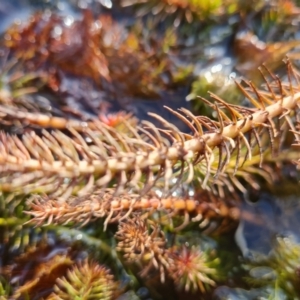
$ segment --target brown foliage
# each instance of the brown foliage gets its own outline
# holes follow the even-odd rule
[[[43,14],[39,13],[31,17],[29,24],[20,26],[15,25],[8,30],[5,36],[5,45],[12,50],[16,57],[25,61],[29,67],[38,68],[46,64],[48,68],[54,66],[73,74],[87,76],[92,78],[97,81],[102,77],[109,80],[109,72],[106,59],[99,49],[97,38],[97,34],[99,34],[99,30],[91,28],[91,15],[87,12],[82,21],[73,22],[53,14]],[[67,26],[68,22],[72,23]]]
[[[38,299],[50,293],[55,283],[57,278],[64,275],[69,267],[73,265],[74,262],[69,249],[65,247],[55,247],[41,243],[36,246],[31,247],[25,252],[14,260],[13,264],[5,268],[5,275],[10,278],[10,282],[14,288],[14,291],[11,299],[27,299],[28,296],[31,300]]]
[[[5,44],[17,58],[22,60],[30,70],[45,69],[56,77],[54,70],[57,70],[78,76],[90,78],[109,94],[127,96],[159,97],[160,89],[164,89],[173,83],[172,74],[176,69],[168,54],[164,53],[161,49],[162,40],[152,44],[143,40],[141,36],[129,33],[120,25],[113,21],[111,17],[103,15],[94,20],[91,11],[85,11],[82,20],[75,20],[68,18],[63,18],[54,14],[39,13],[32,16],[31,21],[27,24],[15,25],[8,29],[5,36]],[[166,76],[172,78],[166,82]]]

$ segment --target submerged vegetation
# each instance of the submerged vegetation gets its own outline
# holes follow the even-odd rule
[[[0,122],[0,299],[101,299],[114,300],[171,299],[300,299],[299,282],[299,259],[300,255],[298,222],[300,189],[300,93],[299,48],[300,5],[292,0],[257,1],[251,6],[237,0],[176,0],[68,1],[28,1],[29,15],[10,24],[1,34]],[[0,8],[0,13],[10,15],[14,7],[9,5]]]

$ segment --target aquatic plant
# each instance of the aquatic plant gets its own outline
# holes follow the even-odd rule
[[[198,285],[203,292],[203,283],[214,283],[202,275],[192,274],[190,267],[177,269],[171,263],[178,261],[189,252],[178,250],[167,251],[165,243],[157,228],[148,235],[144,222],[135,219],[122,223],[136,210],[142,211],[169,210],[172,216],[180,212],[187,216],[184,226],[188,225],[190,213],[198,221],[204,217],[208,223],[213,216],[209,211],[225,216],[224,211],[230,214],[226,204],[202,203],[192,199],[178,199],[168,196],[172,188],[176,188],[184,182],[188,183],[196,180],[200,182],[202,188],[212,192],[217,185],[220,197],[225,197],[224,182],[231,193],[237,188],[243,191],[242,185],[233,174],[243,170],[243,166],[256,152],[259,158],[257,164],[262,164],[264,147],[272,149],[274,153],[279,152],[282,142],[277,140],[280,132],[280,140],[284,141],[285,134],[292,132],[298,142],[298,133],[294,124],[299,104],[299,87],[293,82],[298,82],[298,74],[288,62],[289,81],[285,83],[278,80],[275,86],[266,80],[268,90],[264,93],[248,82],[256,98],[238,82],[239,87],[255,107],[249,108],[229,104],[213,94],[216,103],[210,104],[217,114],[217,121],[201,116],[195,116],[184,108],[181,113],[171,110],[173,114],[185,122],[193,134],[182,133],[172,124],[153,114],[153,117],[162,122],[166,129],[160,129],[149,122],[144,122],[144,127],[133,128],[124,118],[125,133],[98,120],[86,123],[22,111],[17,111],[12,108],[1,106],[3,118],[7,117],[11,120],[25,120],[42,128],[53,127],[53,131],[43,130],[41,136],[33,132],[23,134],[21,138],[1,133],[1,192],[20,194],[40,193],[43,195],[34,195],[28,200],[29,214],[35,216],[31,221],[41,225],[48,219],[48,224],[55,223],[76,221],[84,225],[96,218],[105,218],[104,230],[109,222],[121,222],[117,237],[121,241],[117,247],[132,259],[136,260],[134,252],[151,262],[143,271],[144,274],[152,265],[160,270],[161,280],[164,283],[165,268],[173,274],[180,272],[188,272],[182,277],[193,280],[184,282],[185,290]],[[149,193],[153,188],[162,188],[165,199]],[[191,248],[191,260],[200,259],[200,267],[202,254]],[[210,273],[210,269],[203,268],[204,272]],[[252,133],[255,143],[250,140]],[[62,133],[65,128],[69,133]],[[176,175],[177,181],[172,182]]]
[[[209,108],[211,115],[204,115],[186,108],[174,109],[171,98],[163,110],[173,117],[169,118],[150,111],[148,120],[141,120],[129,110],[109,111],[109,105],[142,97],[153,102],[174,94],[193,76],[190,66],[180,66],[175,31],[171,30],[158,35],[131,25],[124,28],[109,15],[94,16],[86,9],[81,20],[66,19],[57,14],[41,13],[34,14],[29,22],[12,26],[5,34],[4,44],[9,54],[8,63],[14,56],[21,61],[2,77],[0,88],[0,173],[0,243],[1,263],[0,296],[16,299],[113,299],[143,298],[140,288],[146,287],[153,299],[180,299],[189,295],[203,299],[210,299],[214,289],[222,284],[236,284],[242,279],[232,279],[234,272],[245,272],[239,267],[225,265],[233,259],[225,260],[223,250],[219,245],[223,237],[233,244],[232,236],[241,217],[255,223],[255,215],[242,213],[243,197],[280,181],[282,177],[296,177],[300,163],[299,144],[300,75],[296,63],[287,57],[285,76],[274,75],[276,68],[261,67],[261,86],[245,80],[235,82],[235,92],[243,100],[242,104],[229,101],[226,94],[210,93],[210,100],[197,96],[197,88],[193,91],[196,99]],[[231,6],[215,1],[164,1],[159,5],[156,0],[141,4],[186,20],[190,22],[200,19],[208,23],[212,19],[236,12],[237,3],[233,1]],[[78,104],[75,87],[81,81],[88,82],[94,91],[103,96],[96,105],[83,97],[83,102],[93,113],[85,113],[71,104]],[[294,283],[288,268],[290,251],[282,246],[274,257],[275,265],[283,261],[282,269],[288,270],[288,280]],[[270,45],[273,61],[281,60],[283,52],[276,52]],[[62,87],[64,80],[75,89],[66,94]],[[290,290],[288,285],[281,284],[282,290],[294,295],[298,290]],[[41,93],[49,107],[35,100]],[[245,280],[242,287],[250,287],[249,281]],[[21,72],[13,76],[18,64]],[[198,10],[207,4],[207,10]],[[279,252],[287,256],[281,258]]]
[[[165,283],[167,276],[171,278],[179,289],[183,289],[187,291],[200,289],[204,294],[205,290],[205,285],[215,286],[215,282],[209,277],[213,274],[216,274],[216,270],[212,265],[216,266],[216,261],[209,259],[207,254],[198,247],[191,247],[191,250],[186,246],[174,246],[171,248],[167,248],[167,241],[162,230],[155,224],[151,224],[152,222],[148,222],[140,216],[136,215],[131,219],[121,222],[117,231],[116,236],[119,241],[117,246],[117,250],[123,252],[124,258],[129,262],[141,264],[143,267],[140,275],[145,276],[155,269],[159,270],[161,283]]]
[[[276,88],[278,92],[267,82],[268,92],[262,92],[250,83],[245,82],[252,88],[251,92],[238,83],[243,94],[248,97],[254,108],[249,108],[228,104],[216,95],[212,95],[215,101],[211,106],[216,112],[218,121],[211,120],[204,116],[196,116],[184,108],[180,113],[169,109],[174,115],[182,120],[191,130],[191,134],[182,133],[172,124],[154,114],[150,114],[162,123],[166,129],[160,129],[146,121],[144,127],[134,128],[124,120],[125,126],[130,133],[125,134],[99,121],[85,123],[23,112],[12,113],[6,108],[2,108],[2,114],[17,119],[24,119],[43,127],[54,127],[68,130],[69,135],[57,130],[50,133],[44,130],[41,136],[32,133],[24,134],[22,139],[1,133],[0,161],[2,166],[0,185],[3,191],[18,191],[21,187],[23,192],[32,192],[41,187],[48,192],[55,191],[57,196],[68,195],[77,189],[76,193],[83,194],[90,191],[94,186],[103,187],[117,179],[117,190],[121,190],[129,186],[141,191],[141,196],[160,182],[159,178],[164,178],[163,189],[168,192],[173,175],[178,177],[175,186],[183,182],[189,183],[194,179],[195,166],[198,173],[198,179],[203,189],[207,188],[212,173],[217,180],[220,174],[226,172],[226,167],[233,156],[235,163],[235,172],[240,166],[240,156],[245,150],[244,161],[252,156],[253,148],[257,147],[261,157],[263,156],[262,137],[265,130],[269,137],[269,145],[275,152],[278,142],[278,138],[283,139],[279,132],[285,133],[288,126],[294,133],[294,126],[290,115],[297,112],[300,96],[296,86],[291,81],[286,84],[279,82]],[[295,80],[299,79],[289,64],[290,76],[295,75]],[[217,158],[218,164],[216,169],[211,167]],[[256,143],[252,144],[251,135]],[[277,120],[283,121],[279,126]],[[229,111],[229,117],[224,111]],[[146,181],[142,183],[145,174]],[[250,140],[245,135],[249,134]],[[84,137],[89,139],[88,143]]]
[[[87,261],[85,261],[76,266],[72,268],[74,269],[69,270],[67,276],[62,278],[58,278],[56,286],[54,288],[54,293],[47,298],[48,299],[91,299],[103,299],[107,300],[115,298],[117,294],[117,284],[114,280],[108,269],[96,263],[92,263]]]
[[[176,65],[170,54],[163,50],[172,41],[169,37],[151,36],[156,39],[156,43],[150,43],[149,38],[145,39],[142,33],[127,30],[115,21],[108,15],[100,15],[96,20],[90,11],[86,9],[81,20],[76,20],[54,14],[40,13],[33,15],[30,21],[24,24],[17,24],[9,28],[6,33],[5,45],[15,57],[24,62],[24,66],[29,70],[46,70],[52,76],[53,88],[59,89],[60,74],[56,74],[57,70],[66,74],[92,80],[106,94],[104,98],[115,97],[159,97],[160,89],[170,87],[176,83],[176,75],[184,68]],[[47,44],[47,51],[43,50],[43,44]],[[57,87],[53,84],[58,81]],[[126,60],[126,68],[123,67]]]
[[[299,244],[291,237],[286,237],[282,238],[278,237],[275,241],[275,245],[271,252],[266,256],[261,255],[252,259],[246,266],[249,271],[249,275],[246,279],[251,285],[260,286],[265,288],[270,286],[270,299],[276,299],[276,295],[283,291],[290,297],[294,297],[298,299],[299,292],[298,281],[299,277],[298,273],[299,263]]]
[[[205,286],[215,286],[215,283],[209,276],[215,275],[217,272],[216,268],[211,267],[210,264],[213,265],[212,261],[209,263],[208,255],[200,249],[194,246],[190,249],[184,246],[180,248],[175,248],[170,251],[170,256],[172,262],[170,266],[169,271],[170,276],[174,279],[175,283],[178,284],[179,288],[184,288],[185,291],[194,290],[199,290],[205,293]]]

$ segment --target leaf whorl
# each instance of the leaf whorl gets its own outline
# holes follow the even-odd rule
[[[225,186],[227,167],[235,160],[233,176],[247,159],[251,160],[254,149],[259,152],[261,166],[264,150],[270,148],[277,153],[282,135],[290,129],[297,136],[294,124],[295,114],[299,112],[300,95],[299,88],[293,82],[272,84],[266,82],[268,91],[260,91],[247,81],[248,88],[238,85],[255,108],[247,108],[229,104],[212,93],[215,103],[210,105],[214,108],[218,121],[202,116],[195,116],[186,109],[181,109],[179,113],[167,108],[190,127],[191,134],[183,133],[174,125],[155,114],[149,114],[162,123],[164,129],[158,128],[151,123],[145,121],[135,128],[124,119],[125,133],[98,121],[82,124],[67,120],[40,115],[34,120],[30,113],[22,112],[14,118],[27,119],[43,127],[55,127],[66,130],[67,134],[60,130],[49,131],[43,130],[40,136],[33,132],[26,133],[20,138],[2,132],[0,136],[0,190],[11,191],[23,193],[42,192],[66,198],[73,193],[83,195],[91,191],[94,186],[101,188],[116,185],[116,195],[126,188],[134,189],[144,196],[153,186],[163,187],[166,193],[171,192],[172,180],[176,178],[175,188],[183,182],[192,182],[195,170],[203,188],[209,188],[215,182],[222,181],[222,174],[225,174]],[[12,112],[2,107],[3,113],[12,117]],[[241,164],[241,156],[245,157]]]
[[[96,219],[105,218],[104,226],[106,227],[108,223],[119,222],[127,218],[131,212],[147,212],[158,211],[166,215],[169,220],[174,213],[185,215],[185,219],[180,228],[186,225],[192,220],[201,224],[206,224],[208,220],[215,218],[227,218],[233,220],[237,220],[240,214],[239,209],[209,194],[203,194],[198,198],[181,199],[176,197],[160,198],[154,193],[149,193],[142,197],[138,194],[128,193],[122,193],[116,197],[114,189],[102,189],[81,197],[75,196],[70,196],[67,200],[57,199],[52,199],[47,196],[43,196],[35,195],[30,198],[27,203],[30,208],[26,213],[33,217],[29,222],[33,223],[37,225],[64,224],[71,222],[79,224],[83,226]]]
[[[112,272],[104,266],[99,264],[95,262],[90,262],[86,260],[80,263],[79,263],[69,270],[67,276],[61,278],[57,278],[53,293],[46,299],[50,300],[71,299],[99,299],[108,300],[115,299],[118,293],[118,283],[114,280],[114,276],[110,273]]]

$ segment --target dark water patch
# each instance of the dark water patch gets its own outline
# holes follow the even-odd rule
[[[279,236],[293,236],[300,243],[299,227],[300,229],[300,205],[299,198],[297,195],[286,197],[282,196],[280,198],[274,195],[263,193],[260,196],[258,201],[254,203],[246,202],[243,204],[240,224],[235,236],[236,237],[236,241],[245,257],[252,257],[258,254],[267,254],[272,250],[275,238]]]

